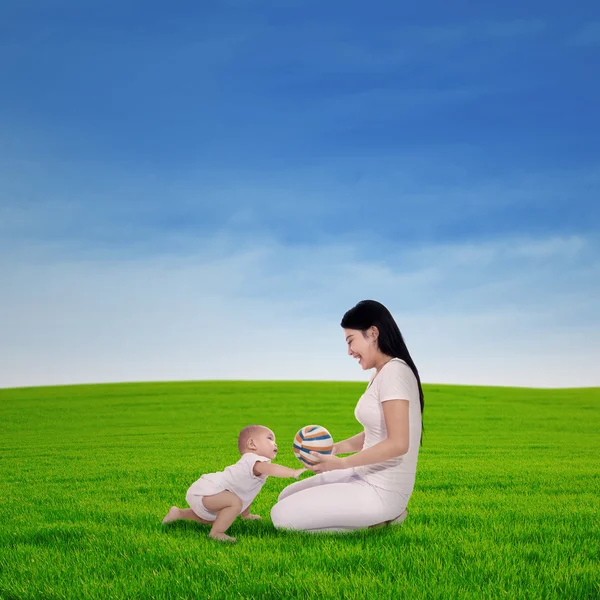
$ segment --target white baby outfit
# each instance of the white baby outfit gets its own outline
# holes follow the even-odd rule
[[[256,462],[271,462],[268,458],[249,452],[242,455],[238,462],[225,468],[224,471],[206,474],[202,475],[198,480],[191,485],[186,495],[186,500],[196,515],[205,520],[212,521],[216,520],[217,514],[207,510],[202,501],[202,497],[217,494],[226,490],[233,492],[242,500],[242,512],[249,507],[262,488],[267,479],[267,475],[256,476],[253,471]]]

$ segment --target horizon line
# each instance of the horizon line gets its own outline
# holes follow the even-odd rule
[[[300,383],[304,384],[319,383],[365,384],[369,382],[362,380],[310,380],[288,379],[191,379],[185,380],[156,380],[97,382],[54,384],[44,385],[27,385],[4,387],[0,385],[0,393],[15,390],[42,389],[52,388],[77,387],[124,386],[163,384],[170,384],[174,385],[200,383],[243,383],[247,384],[274,383],[282,384],[291,383]],[[551,391],[556,390],[600,390],[600,385],[594,386],[555,386],[549,387],[517,385],[452,383],[422,382],[422,387],[450,387],[487,388],[514,389]]]

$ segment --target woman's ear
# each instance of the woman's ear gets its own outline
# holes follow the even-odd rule
[[[379,331],[377,327],[376,326],[372,326],[370,329],[370,333],[373,340],[374,341],[376,342],[378,338],[379,334]]]

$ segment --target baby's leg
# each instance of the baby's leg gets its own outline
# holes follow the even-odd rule
[[[207,510],[219,514],[213,524],[209,537],[225,541],[235,542],[236,539],[226,535],[225,532],[240,513],[242,509],[242,501],[237,495],[229,491],[224,491],[217,494],[203,497],[202,501]]]
[[[212,522],[203,519],[195,514],[191,508],[185,509],[181,509],[173,505],[161,523],[166,524],[172,522],[176,520],[193,520],[205,524],[212,524]]]

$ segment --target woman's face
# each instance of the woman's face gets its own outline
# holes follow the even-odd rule
[[[348,347],[348,354],[358,361],[363,370],[371,369],[375,367],[375,361],[377,350],[377,344],[373,329],[373,327],[365,332],[366,338],[361,330],[349,329],[344,329],[344,334]]]

